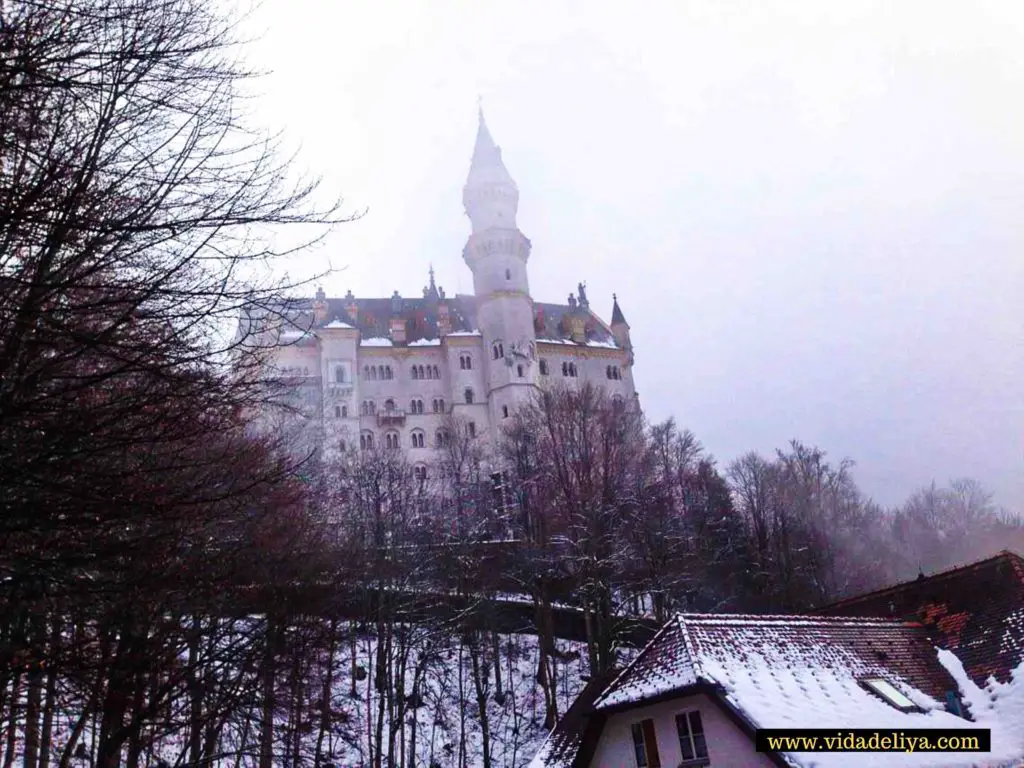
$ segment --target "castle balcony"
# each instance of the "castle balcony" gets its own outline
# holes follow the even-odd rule
[[[386,409],[377,413],[377,424],[379,427],[398,426],[404,425],[406,417],[406,411],[403,409],[393,409]]]

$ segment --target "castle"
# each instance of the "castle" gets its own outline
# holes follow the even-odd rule
[[[432,267],[422,297],[356,298],[350,291],[343,298],[329,298],[319,289],[314,298],[289,302],[276,331],[273,366],[297,385],[303,409],[325,453],[382,447],[403,450],[422,474],[448,440],[449,416],[459,417],[471,436],[493,441],[503,420],[544,384],[594,382],[604,386],[615,403],[635,404],[632,345],[628,325],[614,295],[610,325],[592,311],[583,282],[564,305],[533,300],[526,271],[532,245],[516,225],[519,192],[488,129],[481,110],[476,140],[462,201],[472,229],[462,255],[473,276],[474,294],[449,297],[435,283]]]

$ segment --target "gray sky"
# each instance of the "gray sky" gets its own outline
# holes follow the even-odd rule
[[[341,227],[321,249],[295,260],[293,275],[308,275],[329,265],[346,269],[324,284],[330,294],[419,295],[430,262],[449,293],[472,290],[460,252],[470,229],[460,199],[476,128],[476,97],[481,94],[489,126],[520,189],[520,228],[535,244],[529,266],[532,292],[539,300],[562,301],[584,279],[593,305],[607,318],[616,291],[637,347],[636,383],[648,415],[656,421],[671,415],[695,433],[723,464],[748,449],[768,452],[795,437],[857,461],[857,480],[879,503],[897,504],[916,486],[965,474],[979,478],[1007,508],[1024,508],[1024,2],[730,2],[430,2],[265,0],[248,27],[263,36],[250,50],[253,64],[272,71],[253,106],[259,122],[286,130],[303,166],[323,175],[326,189],[343,195],[350,209],[369,208],[364,220]]]

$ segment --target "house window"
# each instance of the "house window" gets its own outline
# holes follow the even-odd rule
[[[633,724],[631,729],[636,763],[637,768],[660,768],[661,764],[658,752],[653,719],[646,719],[638,723]]]
[[[345,370],[343,366],[336,366],[335,371],[335,383],[345,383]]]
[[[341,406],[336,405],[334,408],[334,414],[335,418],[341,418]]]
[[[548,363],[546,359],[541,359],[539,362],[539,370],[540,374],[545,376],[549,374]]]
[[[473,404],[474,400],[474,393],[472,388],[467,387],[464,392],[464,396],[466,404]]]
[[[694,761],[692,765],[708,765],[708,751],[699,711],[694,710],[676,715],[676,724],[683,761]]]
[[[470,438],[475,438],[476,434],[476,427],[475,422],[471,421],[467,425],[468,433]]]
[[[888,681],[882,678],[867,678],[859,682],[880,697],[893,707],[902,711],[913,711],[918,708],[912,701]]]
[[[574,362],[563,361],[562,366],[562,373],[563,377],[569,377],[573,378],[577,377],[577,371],[576,366]]]
[[[414,430],[411,435],[412,443],[413,448],[423,448],[425,445],[425,435],[422,431],[418,430]]]
[[[502,412],[503,418],[507,419],[509,416],[509,409],[507,405],[503,405],[502,408]]]

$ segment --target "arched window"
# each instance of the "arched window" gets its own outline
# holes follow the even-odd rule
[[[619,395],[614,395],[612,401],[613,409],[617,411],[622,411],[624,408],[624,399]]]
[[[549,372],[548,367],[548,363],[546,359],[539,359],[539,371],[541,375],[548,375]]]
[[[427,479],[427,470],[426,466],[422,465],[416,465],[414,468],[414,476],[417,481],[422,482]]]
[[[423,431],[419,430],[415,430],[411,433],[412,447],[415,448],[421,448],[425,447],[425,435]]]
[[[476,438],[476,426],[474,421],[469,421],[467,425],[468,433],[470,438]]]
[[[511,280],[511,270],[506,268],[505,273],[506,280]]]
[[[363,372],[363,378],[367,380],[370,378],[370,370],[369,366],[364,365]]]
[[[348,412],[347,405],[342,405],[341,408],[341,417],[347,419],[348,417]]]
[[[444,429],[438,429],[435,433],[435,447],[437,448],[446,447],[449,443],[449,433]]]
[[[435,379],[440,379],[440,374],[438,366],[435,365],[431,368],[433,368],[433,374]]]
[[[413,380],[417,380],[420,378],[417,366],[413,365],[411,368],[411,377]]]
[[[360,448],[363,450],[372,450],[374,446],[373,432],[365,431],[360,434]]]
[[[346,441],[342,438],[339,442],[339,450],[344,453],[347,449]]]
[[[334,408],[334,414],[335,418],[341,418],[342,415],[341,406],[337,405]]]
[[[562,373],[563,377],[569,377],[569,369],[567,361],[562,361]]]
[[[517,374],[519,378],[523,378],[524,376],[524,368],[522,364],[518,364],[520,365],[517,365]]]
[[[492,353],[493,359],[497,360],[505,356],[504,355],[503,345],[500,341],[494,343],[492,347]]]
[[[570,377],[577,377],[577,370],[575,362],[570,362],[569,367]]]
[[[392,398],[388,398],[385,402],[384,407],[385,407],[385,411],[389,413],[395,410],[395,402]]]
[[[386,379],[389,380],[393,380],[393,371],[392,367],[389,365],[385,367],[386,375]]]
[[[345,383],[345,370],[343,366],[335,366],[335,383]]]
[[[395,432],[388,432],[385,436],[385,447],[388,449],[394,450],[399,448],[399,435]]]
[[[474,400],[474,392],[472,388],[468,387],[464,391],[464,396],[466,404],[473,404]]]
[[[419,379],[425,379],[426,377],[424,368],[422,365],[418,365],[420,366],[417,366],[418,376]]]
[[[508,418],[509,416],[509,409],[507,405],[503,405],[502,408],[502,412],[503,418]]]
[[[376,366],[370,366],[370,374],[369,378],[372,380],[377,380],[378,375],[378,370]]]

